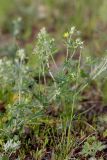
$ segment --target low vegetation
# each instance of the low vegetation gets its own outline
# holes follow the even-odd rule
[[[84,45],[83,41],[80,38],[80,33],[75,27],[71,27],[71,29],[63,34],[63,48],[66,48],[66,53],[60,65],[56,62],[55,58],[59,51],[54,39],[47,32],[45,28],[41,29],[37,36],[36,43],[33,50],[28,54],[25,48],[16,48],[16,53],[14,57],[3,57],[0,61],[0,101],[0,146],[1,160],[26,160],[30,159],[35,160],[67,160],[74,159],[79,160],[92,159],[97,159],[102,160],[107,158],[106,152],[107,144],[106,140],[107,134],[106,127],[106,120],[104,120],[105,107],[103,101],[103,95],[101,92],[101,82],[106,72],[107,66],[107,57],[103,57],[102,59],[95,59],[83,55]],[[19,33],[14,32],[15,38]],[[31,64],[33,59],[33,65]]]

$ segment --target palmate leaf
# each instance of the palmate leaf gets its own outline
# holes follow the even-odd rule
[[[94,156],[95,158],[96,153],[99,151],[101,151],[105,148],[107,147],[101,143],[101,142],[96,139],[96,137],[92,136],[94,137],[90,137],[84,144],[82,149],[81,154],[85,156],[85,157],[90,156]]]

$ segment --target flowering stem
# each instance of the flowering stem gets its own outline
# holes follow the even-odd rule
[[[67,49],[66,58],[66,62],[68,60],[69,52],[68,46],[67,45]]]
[[[19,84],[18,82],[19,90],[18,92],[20,93],[18,93],[19,97],[19,105],[21,102],[21,93],[22,81],[22,75],[21,71],[22,65],[22,60],[20,60],[19,65]]]

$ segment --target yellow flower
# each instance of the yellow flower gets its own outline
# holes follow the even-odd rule
[[[13,101],[17,101],[19,99],[19,95],[18,94],[14,94],[12,99]]]
[[[63,36],[65,37],[63,38],[67,38],[69,35],[68,31],[67,33],[66,31]]]

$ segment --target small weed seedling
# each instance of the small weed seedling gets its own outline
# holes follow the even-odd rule
[[[101,142],[97,140],[95,136],[92,136],[91,138],[90,136],[84,144],[81,152],[82,155],[86,156],[84,157],[90,156],[95,157],[97,152],[100,151],[102,151],[106,146],[101,143]]]

